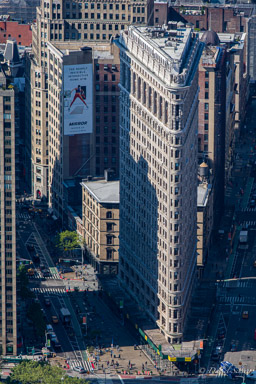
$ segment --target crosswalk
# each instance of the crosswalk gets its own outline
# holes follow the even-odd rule
[[[46,280],[51,280],[55,279],[57,280],[61,279],[59,277],[59,275],[55,274],[50,274],[50,276],[44,277],[43,277],[42,273],[38,271],[39,272],[34,272],[36,273],[32,276],[28,276],[30,280],[31,278],[31,280],[34,279],[42,279],[42,278]]]
[[[225,288],[255,288],[256,286],[255,281],[253,280],[231,280],[229,281],[223,281],[222,283],[222,287]]]
[[[66,289],[64,288],[59,288],[43,287],[32,287],[29,289],[33,292],[38,293],[42,293],[55,294],[66,294]]]
[[[241,304],[245,304],[249,305],[252,304],[256,304],[256,297],[250,296],[221,296],[219,297],[219,301],[220,303]]]
[[[253,221],[244,221],[240,224],[244,227],[248,227],[246,228],[251,227],[255,227],[256,225],[256,221],[255,220]]]
[[[29,214],[27,213],[17,213],[16,216],[17,219],[25,220],[29,220],[31,218]]]
[[[244,212],[256,212],[256,207],[252,208],[248,207],[244,208],[242,208],[241,211]]]
[[[73,368],[80,366],[82,367],[87,371],[91,372],[93,370],[90,362],[80,360],[76,359],[70,359],[72,360],[68,360],[68,363],[71,369],[75,369]]]

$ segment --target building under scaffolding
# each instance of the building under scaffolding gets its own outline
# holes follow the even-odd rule
[[[28,23],[34,21],[36,18],[36,7],[40,5],[40,0],[0,0],[0,15],[9,15],[12,21],[13,20],[17,20]]]

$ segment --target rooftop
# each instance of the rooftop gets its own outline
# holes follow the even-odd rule
[[[155,27],[129,26],[127,31],[123,31],[120,37],[114,41],[120,50],[124,50],[128,56],[133,57],[140,61],[141,65],[158,77],[162,84],[176,88],[184,87],[189,85],[193,79],[197,68],[203,45],[199,41],[198,36],[188,24],[172,21],[166,25]]]
[[[81,184],[83,188],[87,189],[92,196],[100,203],[108,203],[119,204],[120,200],[119,193],[119,181],[107,181],[104,179],[99,179],[101,180],[83,181]]]
[[[184,55],[186,53],[191,37],[192,28],[186,28],[184,24],[177,23],[175,28],[169,30],[166,26],[158,27],[135,27],[129,28],[129,33],[133,29],[134,33],[139,35],[139,36],[144,42],[147,45],[155,48],[161,56],[168,60],[172,59],[173,62],[180,65]]]
[[[211,189],[211,185],[209,184],[199,184],[197,190],[197,206],[200,207],[205,207],[207,204],[209,192],[209,189]]]

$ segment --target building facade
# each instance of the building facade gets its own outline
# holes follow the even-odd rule
[[[96,99],[94,117],[94,123],[93,152],[87,152],[87,166],[94,167],[89,171],[98,175],[104,175],[104,169],[111,167],[115,169],[117,174],[119,170],[118,157],[119,116],[118,105],[119,60],[114,48],[112,49],[109,43],[112,38],[131,23],[147,24],[153,21],[153,2],[144,0],[135,5],[130,1],[109,3],[101,2],[96,4],[92,1],[85,3],[71,3],[67,0],[57,1],[43,1],[37,11],[37,21],[32,30],[32,48],[33,52],[29,59],[30,76],[27,80],[27,88],[30,93],[27,98],[31,106],[31,118],[27,119],[29,126],[27,130],[31,129],[31,169],[33,194],[35,198],[45,197],[49,199],[50,188],[48,184],[50,143],[49,136],[49,112],[48,86],[50,66],[49,60],[48,43],[58,50],[78,50],[85,45],[95,50],[95,92],[93,87],[93,93]],[[62,146],[61,136],[53,139],[57,145]],[[62,119],[62,110],[56,111],[58,118]],[[54,73],[54,77],[60,75]]]
[[[25,46],[31,46],[32,44],[32,29],[30,24],[21,24],[16,21],[0,21],[0,43],[6,43],[6,41],[10,38],[14,38],[17,42],[18,45]]]
[[[83,216],[84,238],[90,262],[97,271],[101,274],[118,274],[119,248],[119,181],[108,181],[104,179],[95,179],[95,180],[82,181],[83,197]]]
[[[123,32],[117,43],[120,49],[120,164],[122,171],[120,178],[120,223],[119,278],[122,285],[158,326],[170,343],[181,342],[196,268],[197,155],[198,99],[198,65],[201,47],[198,37],[191,29],[183,26],[174,30],[165,28],[129,27],[128,32]]]
[[[224,202],[224,172],[225,150],[225,131],[226,111],[225,107],[226,101],[226,71],[228,66],[226,48],[220,46],[220,42],[217,34],[213,31],[207,31],[203,34],[202,39],[205,44],[200,61],[199,68],[199,84],[200,88],[199,97],[198,145],[198,160],[200,165],[204,161],[206,161],[211,173],[212,193],[213,197],[212,201],[214,206],[213,210],[215,218],[214,222],[217,225],[222,214]]]
[[[1,306],[0,335],[1,354],[5,354],[17,355],[17,328],[16,283],[16,212],[15,203],[16,205],[15,195],[15,93],[14,89],[8,89],[8,84],[4,73],[0,71],[0,153],[1,159],[0,164],[1,186],[1,197],[0,201],[1,207],[1,296],[0,294]]]
[[[209,166],[204,162],[199,165],[199,181],[197,191],[197,260],[198,276],[201,277],[203,276],[204,267],[206,263],[211,243],[212,236],[213,232],[214,216],[214,205],[213,196],[214,198],[212,183],[211,185],[210,179],[212,178],[209,174]]]

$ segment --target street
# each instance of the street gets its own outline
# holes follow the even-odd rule
[[[188,330],[185,336],[189,339],[205,339],[207,343],[199,366],[190,367],[190,372],[197,375],[203,369],[205,373],[213,374],[216,382],[223,383],[225,379],[218,376],[220,362],[226,359],[235,364],[239,364],[241,371],[245,374],[256,368],[255,359],[248,363],[249,350],[252,354],[256,347],[255,333],[256,303],[256,236],[256,149],[255,140],[256,100],[253,99],[248,114],[246,125],[242,132],[235,154],[231,180],[225,190],[226,208],[219,229],[221,234],[211,248],[204,274],[193,295]],[[17,204],[17,261],[30,263],[29,288],[41,305],[46,323],[51,324],[61,347],[55,349],[57,364],[68,369],[71,375],[80,376],[71,369],[81,365],[91,378],[95,378],[101,384],[105,382],[126,381],[128,372],[130,383],[136,378],[136,383],[140,382],[139,375],[146,365],[149,373],[157,374],[156,365],[138,348],[133,348],[137,340],[124,326],[122,321],[110,309],[104,300],[96,273],[90,265],[81,265],[82,261],[77,260],[77,265],[64,268],[60,261],[56,259],[54,247],[54,234],[48,234],[46,229],[51,225],[46,210],[32,214],[24,210],[22,204]],[[176,378],[172,376],[167,380],[194,384],[200,381],[210,383],[213,379],[208,376]],[[60,308],[67,308],[71,316],[71,325],[65,325],[60,321],[53,323],[53,315],[60,319]],[[22,336],[24,347],[32,346],[33,336],[24,331]],[[36,351],[45,346],[48,337],[46,332],[44,340],[37,340]],[[248,238],[245,243],[241,243],[239,236],[241,230],[248,231]],[[24,330],[29,327],[23,312]],[[166,381],[167,377],[160,380],[151,377],[151,381]]]
[[[255,172],[256,168],[255,163],[256,158],[255,141],[255,127],[254,122],[256,117],[255,106],[256,102],[253,98],[245,128],[236,151],[236,156],[232,174],[232,180],[226,191],[226,206],[233,212],[229,218],[230,228],[224,229],[231,233],[231,227],[235,228],[233,241],[231,247],[225,240],[221,250],[228,249],[228,254],[224,251],[221,256],[223,261],[219,263],[221,281],[217,277],[216,305],[209,341],[212,356],[215,349],[219,346],[221,352],[218,359],[211,360],[207,369],[218,368],[220,360],[227,360],[235,364],[239,364],[242,371],[246,373],[251,370],[256,369],[255,363],[248,364],[247,350],[251,356],[256,347],[256,342],[254,338],[256,309],[256,298],[255,294],[256,288],[256,269],[254,265],[256,245],[255,233],[256,229],[256,216],[255,197],[256,187]],[[240,242],[239,235],[241,230],[248,231],[248,239],[245,244]],[[240,352],[239,359],[236,358]]]
[[[18,206],[17,218],[18,250],[18,260],[30,262],[33,272],[29,277],[29,288],[41,305],[46,324],[51,324],[57,339],[61,343],[61,348],[55,348],[56,358],[51,359],[52,363],[56,360],[56,364],[68,369],[69,374],[79,377],[79,373],[73,371],[74,367],[81,366],[91,374],[105,375],[109,377],[116,376],[116,371],[123,372],[129,371],[132,375],[143,370],[144,364],[149,372],[157,373],[154,365],[140,349],[135,350],[134,345],[138,342],[125,327],[121,319],[116,316],[105,303],[100,291],[97,276],[91,265],[76,265],[71,268],[62,268],[59,263],[55,264],[51,255],[54,251],[50,237],[44,232],[45,212],[33,218],[28,214],[22,213]],[[47,332],[44,338],[35,343],[34,337],[26,336],[31,333],[27,327],[23,334],[23,340],[24,346],[35,347],[36,353],[40,353],[40,346],[44,347],[48,337]],[[67,308],[71,315],[71,326],[64,326],[60,319],[60,308]],[[59,320],[57,324],[53,323],[52,316],[56,316]],[[24,317],[24,329],[27,319]],[[82,324],[84,318],[86,323]]]

